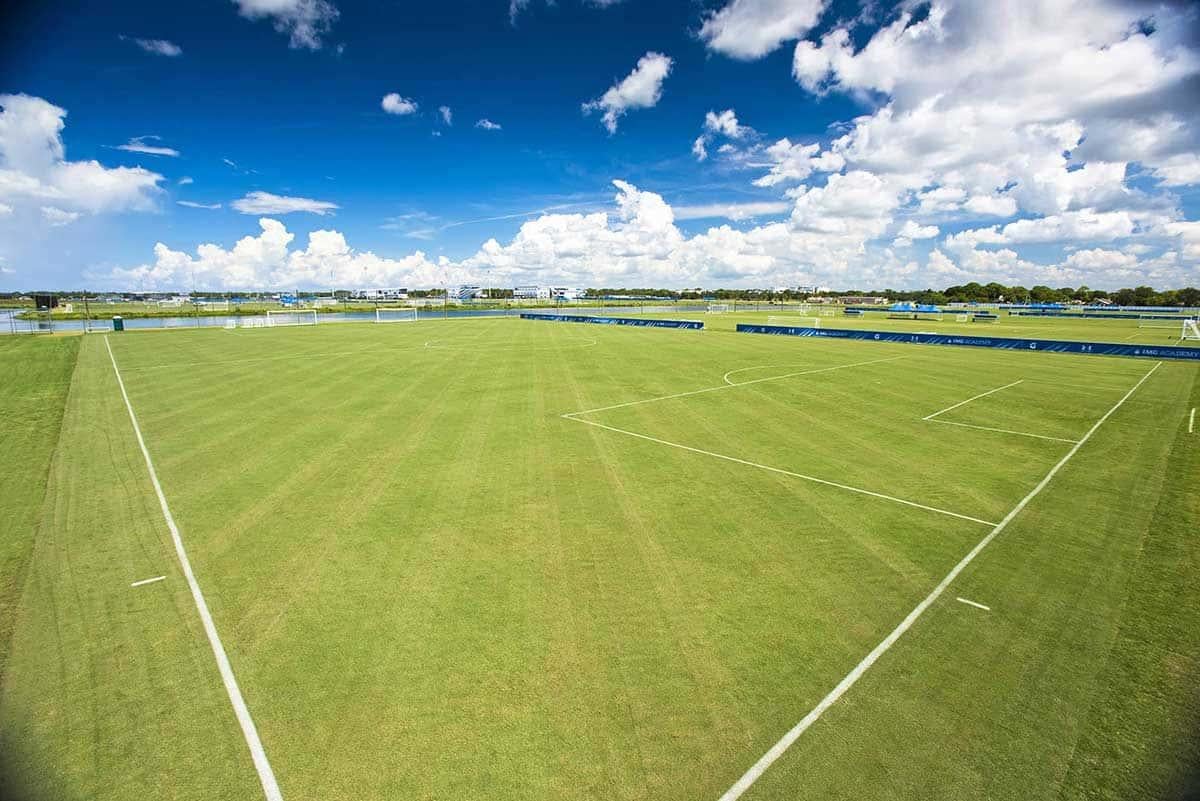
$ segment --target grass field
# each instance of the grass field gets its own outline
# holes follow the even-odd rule
[[[1200,433],[1188,433],[1188,412],[1200,404],[1197,366],[1144,360],[737,335],[732,325],[767,315],[705,315],[710,332],[638,329],[501,319],[228,331],[199,330],[0,342],[1,412],[25,408],[40,434],[22,441],[5,428],[4,453],[31,475],[0,484],[0,507],[26,549],[0,596],[13,635],[0,686],[0,779],[8,797],[23,799],[257,799],[265,794],[173,545],[113,367],[118,367],[174,519],[283,798],[718,799],[832,691],[836,699],[746,790],[743,799],[1185,798],[1200,791],[1200,538]],[[1113,321],[1110,331],[1138,337],[1136,322]],[[1025,333],[1058,322],[1019,319]]]

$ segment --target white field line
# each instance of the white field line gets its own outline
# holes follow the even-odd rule
[[[567,415],[561,415],[567,419],[655,443],[771,472],[884,500],[988,526],[996,526],[993,522],[885,494],[750,461],[669,441],[593,421]]]
[[[989,607],[985,605],[966,599],[962,597],[956,597],[956,600],[964,604],[981,609],[987,611],[991,611]]]
[[[1196,408],[1194,406],[1189,414],[1188,433],[1190,434],[1194,432],[1194,428],[1196,412]]]
[[[130,587],[137,587],[161,581],[165,580],[166,576],[157,576],[159,577],[150,578],[137,581],[131,583]]]
[[[720,797],[720,801],[735,801],[830,707],[864,675],[867,670],[909,630],[930,605],[934,603],[954,580],[1007,526],[1049,483],[1093,435],[1161,365],[1160,360],[1132,386],[1049,471],[1035,487],[982,539],[950,571],[934,589],[801,720],[776,743]]]
[[[179,531],[170,510],[128,395],[108,337],[105,335],[105,343],[136,438],[142,453],[166,523],[171,535],[180,564],[214,655],[221,677],[255,765],[267,801],[282,801],[282,795],[251,716],[239,688],[231,666],[200,588],[193,572]]]
[[[796,372],[746,381],[733,384],[725,384],[684,392],[623,403],[568,413],[561,416],[571,419],[584,415],[649,403],[685,397],[742,386],[806,375],[822,373],[827,372],[908,358],[908,354],[903,355]]]
[[[1075,444],[1077,440],[1044,435],[1027,432],[989,427],[944,420],[936,419],[926,421],[935,423],[952,425],[961,427],[1020,436],[1035,438],[1045,440]]]
[[[981,393],[943,409],[926,416],[921,420],[929,421],[945,413],[953,410],[973,401],[1023,383],[1023,379],[998,387]]]

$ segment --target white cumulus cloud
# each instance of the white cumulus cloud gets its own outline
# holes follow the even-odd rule
[[[671,58],[659,53],[650,51],[640,58],[632,72],[618,83],[608,89],[600,98],[582,104],[583,112],[602,111],[602,121],[610,134],[616,132],[619,118],[632,109],[653,108],[661,98],[663,83],[670,73],[673,62]]]
[[[486,118],[482,118],[475,123],[475,127],[486,130],[493,131],[498,131],[502,129],[501,125]]]
[[[708,16],[701,27],[700,34],[709,48],[735,58],[748,60],[759,58],[776,49],[785,42],[801,38],[817,24],[826,6],[825,0],[733,0],[729,4]]]
[[[0,200],[12,207],[51,208],[67,213],[91,213],[153,210],[161,191],[157,185],[164,180],[163,176],[142,168],[108,168],[95,161],[67,161],[62,137],[67,111],[42,99],[26,95],[0,95]],[[52,213],[43,217],[48,221],[64,219]]]
[[[410,115],[416,113],[418,109],[418,104],[412,100],[393,92],[384,96],[381,101],[381,107],[385,112],[395,115]]]
[[[453,117],[452,110],[449,106],[443,105],[438,107],[438,111],[445,125],[450,126],[452,125]]]
[[[336,6],[326,0],[233,0],[240,14],[249,19],[269,19],[276,31],[289,36],[289,46],[295,49],[304,48],[316,51],[324,45],[322,39],[340,15]]]

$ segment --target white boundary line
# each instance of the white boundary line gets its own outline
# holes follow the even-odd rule
[[[166,580],[166,575],[136,581],[130,584],[130,587],[137,587],[161,581]]]
[[[1028,437],[1046,440],[1075,444],[1078,440],[1050,436],[1012,430],[988,427],[951,421],[936,419],[926,421],[935,423],[953,425],[967,428]]]
[[[224,685],[250,751],[267,801],[282,801],[282,795],[250,714],[242,695],[202,593],[193,572],[177,526],[170,510],[128,395],[108,337],[104,336],[105,343],[136,438],[142,453],[166,523],[171,535],[179,561],[210,644]]]
[[[954,580],[1007,526],[1049,483],[1058,472],[1082,447],[1110,416],[1116,412],[1125,402],[1161,365],[1161,361],[1155,364],[1135,385],[1126,392],[1050,470],[1032,490],[978,543],[950,571],[930,593],[799,722],[776,743],[720,797],[720,801],[736,801],[813,723],[864,675],[867,670],[909,630],[928,607],[934,603]]]
[[[961,597],[956,597],[956,600],[961,603],[987,611],[991,611],[990,607]]]
[[[987,396],[1011,387],[1021,384],[1025,380],[1021,379],[976,395],[939,411],[933,413],[922,418],[925,421],[929,421],[945,413],[953,410],[973,401]]]
[[[730,384],[725,384],[689,391],[645,399],[568,413],[561,416],[570,419],[575,419],[579,416],[665,400],[680,398],[721,390],[804,375],[814,374],[827,372],[908,358],[906,355],[896,356],[828,367],[813,369]]]
[[[1190,434],[1194,432],[1194,426],[1196,413],[1196,409],[1194,406],[1189,414],[1188,433]]]
[[[893,502],[920,509],[988,526],[995,526],[995,523],[966,515],[926,505],[905,499],[762,464],[665,440],[588,420],[562,415],[566,419],[663,445],[744,465],[775,473]]]

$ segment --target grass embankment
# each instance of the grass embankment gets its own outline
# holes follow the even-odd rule
[[[0,567],[0,677],[4,672],[15,615],[46,489],[49,464],[58,441],[62,417],[80,342],[78,337],[33,338],[29,337],[2,337],[0,341],[0,453]]]

